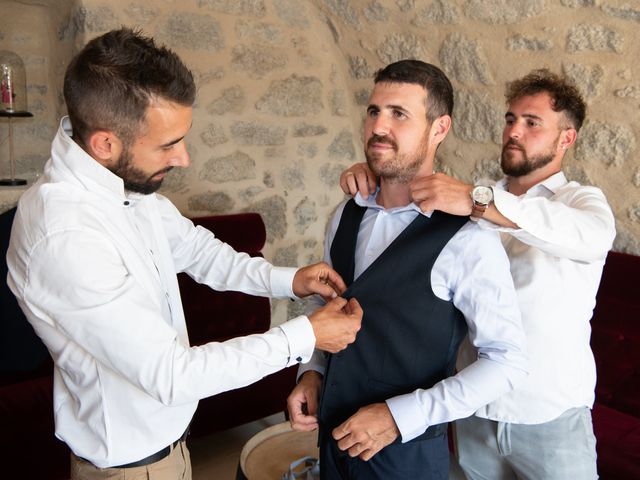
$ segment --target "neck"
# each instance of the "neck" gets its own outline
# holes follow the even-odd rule
[[[508,192],[518,196],[524,194],[531,188],[555,174],[559,172],[560,168],[550,170],[545,172],[535,171],[527,175],[519,177],[513,177],[509,176],[507,177],[508,183]]]
[[[380,179],[380,189],[376,201],[378,204],[387,209],[399,207],[403,207],[411,203],[411,198],[408,184],[403,182],[396,182],[383,179]]]

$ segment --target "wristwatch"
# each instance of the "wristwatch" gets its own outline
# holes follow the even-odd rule
[[[475,186],[471,192],[472,204],[472,212],[470,216],[470,220],[477,221],[482,217],[487,207],[493,202],[494,198],[492,187],[482,186]]]

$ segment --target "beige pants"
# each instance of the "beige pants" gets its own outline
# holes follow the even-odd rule
[[[82,459],[71,453],[71,480],[192,480],[192,475],[190,457],[186,442],[182,441],[175,447],[167,457],[155,463],[145,466],[130,468],[98,468],[91,463]]]

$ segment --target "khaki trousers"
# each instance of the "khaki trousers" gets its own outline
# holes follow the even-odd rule
[[[184,440],[178,443],[168,456],[157,462],[145,466],[130,468],[98,468],[91,463],[78,457],[71,452],[71,480],[192,480],[192,473],[189,451]]]

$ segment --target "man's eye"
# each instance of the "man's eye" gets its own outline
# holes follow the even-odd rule
[[[405,113],[401,111],[395,110],[394,112],[394,116],[397,118],[401,119],[406,117],[406,115]]]
[[[379,112],[376,110],[368,110],[368,116],[374,118],[378,115]]]

